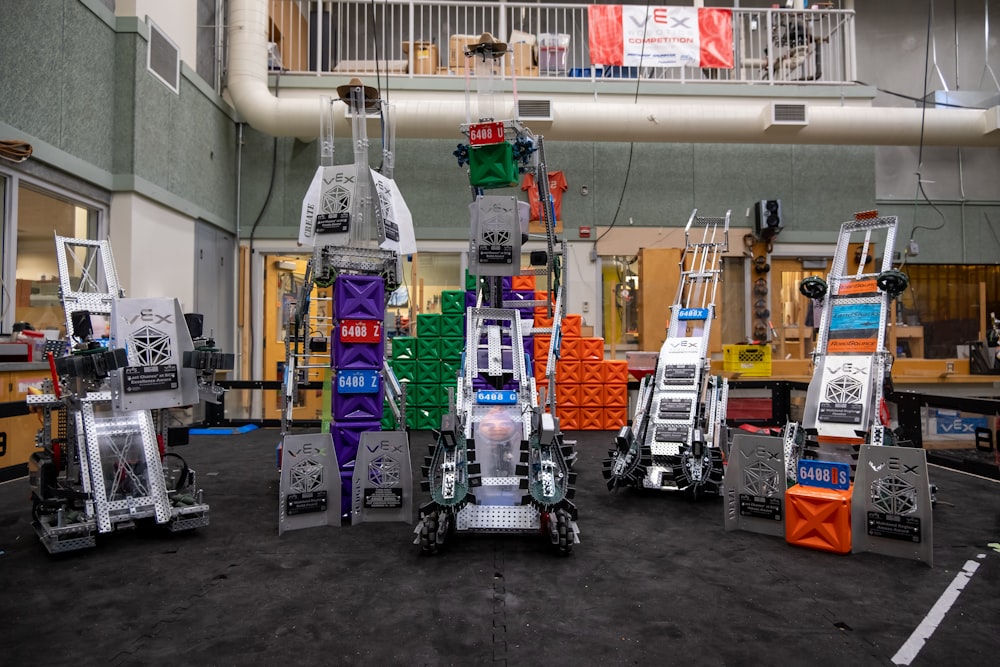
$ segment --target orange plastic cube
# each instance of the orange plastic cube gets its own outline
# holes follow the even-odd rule
[[[600,362],[585,362],[581,364],[581,384],[604,384],[604,365]]]
[[[580,389],[582,385],[567,383],[557,383],[557,392],[556,401],[558,406],[577,407],[581,407],[581,396]]]
[[[578,426],[579,430],[604,430],[603,410],[598,409],[591,409],[583,406],[580,410]]]
[[[791,544],[809,548],[845,554],[850,552],[852,546],[851,523],[851,500],[853,489],[853,483],[847,490],[841,490],[807,486],[799,484],[788,489],[785,494],[785,525],[786,541]]]
[[[604,359],[604,338],[588,337],[577,339],[579,360],[594,360],[599,361]]]
[[[539,360],[547,360],[550,345],[551,337],[550,335],[535,335],[533,338],[534,351],[533,358],[536,362]]]
[[[579,430],[580,408],[563,406],[561,405],[557,407],[557,415],[560,422],[559,426],[561,430]]]
[[[535,301],[546,301],[550,300],[550,296],[548,292],[542,291],[536,291],[534,297]],[[534,310],[534,315],[546,317],[549,313],[548,308],[544,306],[536,306]]]
[[[569,361],[578,361],[581,359],[580,352],[579,338],[567,338],[563,337],[560,342],[560,358]]]
[[[628,412],[627,407],[605,407],[603,410],[603,416],[604,430],[612,430],[616,431],[626,424],[628,419]]]
[[[628,366],[628,362],[624,360],[605,360],[603,363],[604,375],[605,373],[604,382],[610,384],[627,384],[629,379]]]
[[[542,314],[535,313],[533,320],[534,320],[534,326],[540,328],[548,328],[552,327],[553,323],[553,318],[546,315]]]
[[[534,275],[525,275],[523,276],[513,276],[511,282],[511,290],[535,290],[535,283],[536,279]]]
[[[556,379],[559,384],[568,383],[572,383],[579,384],[580,380],[580,366],[581,362],[577,361],[569,361],[561,359],[557,361],[556,374]]]
[[[580,407],[590,409],[603,407],[604,403],[604,386],[599,384],[580,384],[579,403]],[[600,410],[593,410],[598,412]]]
[[[627,385],[621,384],[607,384],[601,385],[603,392],[603,401],[602,405],[606,407],[628,407],[628,394]]]
[[[579,338],[581,334],[582,320],[581,315],[577,314],[568,314],[570,315],[565,315],[561,323],[562,336],[565,338]]]

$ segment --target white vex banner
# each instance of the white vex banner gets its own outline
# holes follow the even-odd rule
[[[733,68],[732,10],[688,7],[651,7],[640,5],[593,5],[588,6],[589,46],[591,62],[604,65],[638,67],[668,67],[687,66],[709,68]]]

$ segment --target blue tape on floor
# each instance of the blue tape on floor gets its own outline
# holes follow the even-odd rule
[[[235,428],[216,427],[204,428],[193,428],[188,430],[190,435],[235,435],[250,432],[259,428],[257,425],[250,424]]]

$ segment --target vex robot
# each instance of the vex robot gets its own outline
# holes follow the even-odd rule
[[[604,473],[609,489],[622,487],[689,492],[694,495],[704,492],[720,494],[723,477],[723,447],[727,441],[725,421],[728,389],[727,380],[710,375],[709,335],[715,314],[717,288],[721,275],[721,257],[728,247],[729,212],[723,217],[700,217],[695,208],[685,228],[685,248],[681,260],[681,273],[676,299],[672,306],[666,339],[661,348],[654,373],[644,377],[640,384],[632,426],[623,426],[615,438],[615,446],[604,463]]]
[[[402,280],[400,256],[416,252],[411,216],[392,178],[394,161],[393,117],[376,90],[356,79],[338,89],[338,99],[325,98],[321,117],[320,164],[303,202],[299,244],[313,249],[299,293],[287,319],[286,356],[283,390],[279,534],[285,530],[340,523],[343,518],[374,520],[390,503],[395,520],[412,521],[412,500],[408,442],[405,433],[405,391],[385,361],[385,305]],[[297,388],[313,376],[326,380],[323,433],[291,435]],[[354,163],[334,164],[333,106],[344,101],[352,130]],[[382,163],[378,172],[369,166],[368,118],[378,118],[382,129]],[[379,435],[384,403],[390,407],[397,430]],[[316,289],[333,288],[322,307],[313,307]],[[372,445],[361,446],[372,433]],[[387,451],[374,455],[375,450],[384,446]]]
[[[876,210],[857,214],[855,219],[842,224],[828,280],[815,276],[806,277],[800,284],[800,293],[822,304],[822,312],[813,353],[814,372],[808,390],[801,424],[790,421],[783,433],[786,469],[790,482],[797,481],[797,461],[802,457],[846,463],[856,469],[859,445],[895,445],[895,434],[889,427],[889,415],[884,396],[891,379],[892,354],[885,348],[891,302],[905,291],[909,281],[904,274],[891,267],[897,221],[896,216],[878,217]],[[875,251],[880,243],[883,252],[879,266],[875,266]],[[855,268],[851,270],[847,264],[853,247]]]
[[[70,343],[49,354],[52,375],[41,392],[27,397],[28,406],[40,413],[42,426],[36,438],[39,449],[29,461],[33,526],[50,554],[95,546],[97,535],[135,526],[138,521],[150,521],[177,532],[209,525],[209,508],[197,486],[195,473],[178,454],[167,452],[162,435],[165,409],[193,405],[202,400],[218,402],[222,390],[215,383],[215,370],[233,368],[233,355],[220,352],[211,339],[201,338],[201,315],[182,314],[177,299],[125,299],[119,286],[108,242],[55,237],[60,288]],[[95,336],[95,321],[104,327]]]
[[[515,121],[495,121],[490,111],[492,83],[495,68],[508,50],[487,33],[465,54],[474,64],[480,87],[480,121],[461,127],[470,142],[456,151],[460,166],[469,164],[473,196],[469,272],[479,277],[475,305],[466,309],[465,353],[450,408],[423,467],[423,489],[430,492],[431,500],[420,507],[415,541],[424,553],[436,553],[450,534],[458,532],[542,534],[559,554],[568,554],[578,540],[570,463],[574,448],[562,438],[555,412],[555,358],[558,353],[564,294],[560,259],[555,249],[553,208],[549,196],[543,142]],[[483,189],[517,185],[519,168],[534,171],[542,205],[542,221],[547,229],[544,268],[528,269],[539,275],[548,273],[549,298],[539,302],[505,301],[504,279],[520,274],[522,227],[515,197],[483,195]],[[534,362],[547,364],[548,403],[541,401],[525,352],[524,337],[531,332],[551,335],[548,357]],[[517,308],[546,306],[554,324],[552,328],[533,328]]]

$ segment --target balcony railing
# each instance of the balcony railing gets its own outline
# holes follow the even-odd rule
[[[486,31],[510,43],[514,58],[505,65],[504,76],[568,79],[638,79],[671,82],[729,82],[770,84],[848,84],[856,79],[854,11],[844,10],[732,9],[733,68],[665,67],[614,67],[592,62],[589,47],[588,4],[428,1],[414,0],[407,2],[269,0],[271,69],[292,73],[387,74],[411,77],[462,76],[465,46]]]

